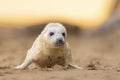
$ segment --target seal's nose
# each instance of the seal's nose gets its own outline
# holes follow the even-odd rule
[[[56,44],[60,45],[58,44],[64,44],[64,41],[61,39],[57,39]]]

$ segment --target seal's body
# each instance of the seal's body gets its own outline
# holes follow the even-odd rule
[[[30,64],[33,62],[40,66],[41,67],[51,67],[56,64],[61,65],[66,65],[70,66],[74,68],[78,68],[80,69],[82,68],[72,64],[71,53],[69,46],[66,40],[67,36],[67,34],[66,30],[63,25],[62,25],[58,23],[49,23],[44,29],[41,33],[37,38],[30,49],[28,50],[26,58],[22,64],[14,68],[20,69],[24,69]]]

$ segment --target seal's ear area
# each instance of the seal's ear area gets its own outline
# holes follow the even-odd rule
[[[41,34],[45,34],[48,30],[49,28],[55,26],[53,25],[57,23],[48,23],[45,27],[41,33]]]
[[[67,31],[64,27],[65,30],[66,31],[61,34],[65,37],[67,37]]]
[[[67,37],[67,32],[66,28],[62,25],[61,28],[62,28],[64,32],[62,32],[62,35],[65,37]]]

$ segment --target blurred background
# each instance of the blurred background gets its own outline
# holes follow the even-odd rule
[[[77,0],[75,1],[69,0],[20,0],[0,0],[0,63],[1,63],[0,67],[12,67],[21,63],[24,59],[27,51],[31,46],[36,37],[40,34],[41,31],[47,23],[52,22],[59,22],[63,24],[67,28],[68,32],[68,42],[70,43],[72,51],[73,62],[74,62],[80,66],[87,68],[85,69],[95,70],[99,69],[100,70],[114,70],[119,71],[120,69],[120,16],[120,1],[118,0]]]

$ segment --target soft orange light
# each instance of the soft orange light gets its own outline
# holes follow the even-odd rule
[[[49,22],[60,22],[67,23],[73,25],[75,25],[84,28],[89,28],[95,26],[97,26],[104,22],[109,16],[115,4],[115,0],[0,0],[0,24],[3,25],[9,25],[20,26],[24,26],[38,24]]]

